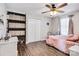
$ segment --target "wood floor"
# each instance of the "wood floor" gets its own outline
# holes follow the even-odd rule
[[[46,45],[45,41],[38,41],[40,42],[35,42],[27,44],[28,45],[22,44],[19,43],[18,46],[18,56],[67,56],[67,55],[59,51],[54,48],[47,45]]]

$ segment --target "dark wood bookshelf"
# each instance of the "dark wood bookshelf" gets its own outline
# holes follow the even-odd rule
[[[17,30],[22,31],[23,29],[23,31],[27,29],[24,28],[7,28],[11,31],[19,31]]]
[[[26,36],[26,15],[24,14],[13,12],[8,11],[7,14],[8,15],[13,15],[18,16],[16,15],[25,17],[25,20],[21,20],[11,19],[8,18],[7,20],[8,22],[7,21],[8,25],[8,29],[7,27],[8,31],[7,31],[9,34],[9,31],[25,31],[25,35],[19,35],[21,34],[17,35],[16,34],[11,36],[17,36],[19,40],[24,40],[22,41],[26,42],[26,38],[25,40]],[[24,27],[25,25],[25,28],[11,28],[9,27],[9,23],[15,23],[16,24],[16,23],[19,24],[25,24]],[[19,25],[16,25],[16,27],[17,26]]]
[[[9,23],[26,23],[26,21],[15,20],[7,19]]]
[[[14,35],[11,37],[17,37],[15,36],[20,37],[25,37],[25,35]]]
[[[23,16],[25,16],[27,15],[15,12],[8,11],[7,15],[12,14]]]

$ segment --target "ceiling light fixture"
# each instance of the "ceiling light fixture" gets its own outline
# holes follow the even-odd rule
[[[51,17],[53,15],[55,15],[59,12],[55,11],[51,11],[50,13]]]

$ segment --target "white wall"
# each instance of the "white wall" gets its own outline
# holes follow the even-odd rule
[[[72,19],[73,20],[74,28],[74,34],[75,34],[79,33],[79,12],[78,12],[76,13],[75,13]]]
[[[27,32],[26,30],[27,36],[26,34],[27,38],[26,41],[27,43],[33,41],[34,42],[35,41],[45,40],[45,39],[50,28],[51,20],[51,18],[49,18],[36,14],[32,12],[30,13],[31,12],[26,12],[27,17],[26,15],[27,20],[26,24],[27,22],[27,27],[26,25],[27,29]],[[28,24],[30,19],[33,19],[41,21],[40,22],[40,38],[36,40],[29,39],[30,36],[31,38],[31,34],[29,37],[28,34],[30,33],[28,27],[30,26]],[[48,27],[46,24],[48,21],[50,23]],[[31,22],[31,21],[30,20],[30,22]],[[41,40],[39,40],[39,39],[40,39]]]
[[[53,34],[59,34],[60,28],[60,18],[59,17],[55,17],[57,18],[53,18],[51,21],[51,23],[50,32]]]
[[[7,35],[6,34],[7,29],[7,25],[6,14],[6,8],[4,3],[0,3],[0,20],[1,18],[4,22],[4,24],[2,32],[3,36]],[[2,17],[2,15],[3,15],[3,16]]]

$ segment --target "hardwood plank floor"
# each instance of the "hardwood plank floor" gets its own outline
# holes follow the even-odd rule
[[[59,51],[54,48],[47,45],[46,45],[45,41],[38,41],[40,42],[35,42],[27,44],[28,45],[22,44],[19,43],[18,46],[18,56],[67,56],[67,55]]]

